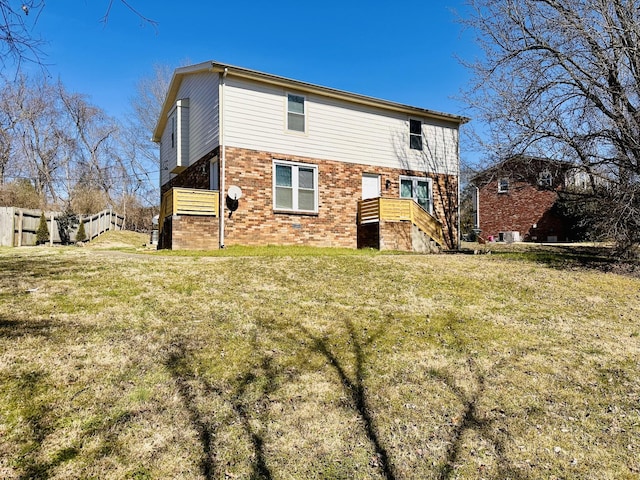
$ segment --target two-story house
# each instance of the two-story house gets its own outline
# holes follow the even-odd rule
[[[558,206],[558,194],[576,182],[575,177],[580,173],[570,163],[552,159],[524,156],[514,156],[486,169],[475,176],[471,182],[476,188],[475,198],[476,228],[480,230],[483,238],[498,241],[560,242],[573,240],[572,234],[574,230],[573,219],[568,218]]]
[[[466,118],[355,94],[216,62],[207,62],[175,70],[153,137],[160,145],[161,189],[160,248],[219,248],[229,245],[265,245],[270,244],[354,247],[363,246],[421,251],[436,243],[445,248],[457,248],[458,226],[459,130]]]

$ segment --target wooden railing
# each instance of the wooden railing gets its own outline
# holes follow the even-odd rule
[[[381,220],[390,221],[410,221],[441,246],[446,246],[443,235],[442,223],[426,211],[412,199],[373,198],[358,202],[358,219],[359,223],[377,222]]]
[[[77,221],[67,228],[65,239],[65,233],[61,234],[58,219],[63,216],[63,212],[56,212],[8,207],[0,207],[0,246],[14,246],[18,247],[36,245],[37,231],[40,224],[40,216],[44,213],[49,235],[48,245],[75,242],[80,221],[84,224],[86,240],[92,240],[106,231],[123,229],[125,218],[111,210],[107,210],[91,215],[75,217]]]
[[[219,208],[219,192],[215,191],[198,189],[178,188],[173,188],[164,193],[162,199],[159,217],[159,230],[162,231],[164,219],[173,215],[199,215],[218,216]]]

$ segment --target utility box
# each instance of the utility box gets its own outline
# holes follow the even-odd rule
[[[506,232],[499,232],[499,241],[507,243],[521,242],[520,233],[517,231],[508,231]]]

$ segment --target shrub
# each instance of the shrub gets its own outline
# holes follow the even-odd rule
[[[76,234],[76,242],[83,242],[87,240],[87,236],[85,230],[84,222],[80,221],[77,233]]]
[[[78,218],[76,214],[68,210],[63,213],[57,217],[58,230],[60,237],[61,242],[63,245],[67,245],[71,243],[70,236],[70,232],[78,223]]]
[[[36,244],[39,245],[47,243],[49,240],[49,232],[48,228],[47,221],[43,212],[40,217],[39,227],[36,232]]]

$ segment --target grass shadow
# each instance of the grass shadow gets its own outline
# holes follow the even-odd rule
[[[349,319],[345,321],[355,359],[355,371],[352,379],[348,374],[344,364],[332,350],[327,339],[316,336],[303,326],[299,326],[304,333],[313,343],[313,350],[324,357],[337,374],[346,394],[350,397],[354,411],[362,421],[366,435],[370,442],[378,459],[377,463],[384,478],[388,480],[395,480],[396,476],[390,456],[381,439],[377,427],[373,418],[367,397],[365,385],[365,371],[366,357],[363,349],[374,341],[379,332],[373,335],[363,345],[359,340],[354,325]]]
[[[493,447],[497,461],[497,478],[510,478],[516,480],[526,480],[529,476],[520,469],[510,464],[505,447],[505,440],[494,433],[492,428],[493,420],[484,418],[478,410],[478,405],[486,391],[487,387],[485,375],[475,368],[474,376],[477,387],[473,392],[467,393],[457,385],[453,376],[446,371],[433,369],[429,371],[431,377],[440,381],[456,396],[463,406],[460,421],[455,424],[449,440],[449,445],[445,454],[445,462],[438,473],[438,480],[447,480],[456,477],[455,467],[460,457],[465,433],[472,430],[488,441]],[[470,357],[467,363],[474,370],[474,360]],[[506,431],[500,430],[506,438]],[[498,368],[495,364],[493,368]]]
[[[52,330],[60,325],[48,320],[32,320],[10,319],[0,315],[0,338],[13,339],[18,339],[25,336],[37,336],[50,337]]]
[[[184,407],[188,413],[193,427],[198,434],[202,452],[202,458],[200,464],[200,470],[205,479],[209,480],[214,478],[215,464],[215,453],[213,449],[213,440],[215,436],[215,427],[199,412],[197,398],[190,384],[196,375],[189,365],[186,348],[183,341],[177,340],[170,345],[170,351],[164,365],[169,371],[176,385]],[[200,379],[199,382],[203,384],[205,394],[222,395],[221,391],[212,388],[212,386]]]
[[[595,245],[594,246],[581,244],[574,245],[570,244],[499,244],[484,244],[475,250],[468,248],[460,250],[459,253],[489,253],[505,258],[543,264],[556,269],[580,269],[619,273],[625,275],[640,276],[640,262],[618,258],[612,247]]]
[[[199,390],[204,396],[216,395],[230,405],[235,417],[240,423],[251,445],[253,452],[252,473],[250,478],[270,480],[272,476],[265,453],[265,438],[253,424],[256,417],[255,412],[259,410],[266,412],[267,396],[276,389],[277,383],[275,370],[269,357],[265,355],[259,365],[237,377],[236,386],[230,394],[214,386],[204,378],[196,374],[188,351],[183,340],[178,339],[171,344],[169,355],[165,363],[175,382],[184,407],[188,413],[193,427],[198,433],[202,454],[200,469],[204,479],[219,478],[214,446],[217,430],[216,423],[207,419],[198,406],[199,401],[195,389]],[[253,408],[251,401],[247,399],[249,393],[256,385],[260,385],[258,403],[263,405],[261,409]],[[261,425],[266,425],[268,418],[263,414],[259,420]]]
[[[259,367],[260,372],[250,371],[240,377],[237,388],[231,400],[232,407],[242,424],[246,434],[250,439],[255,456],[253,464],[253,473],[251,478],[269,480],[273,477],[266,461],[263,436],[252,426],[251,421],[253,417],[249,405],[245,402],[244,398],[251,386],[261,377],[266,379],[265,385],[261,389],[258,403],[263,403],[261,411],[267,411],[265,403],[268,395],[274,392],[277,384],[275,380],[276,376],[272,363],[272,358],[264,356]],[[266,418],[262,418],[260,424],[265,425],[267,420]]]
[[[12,462],[19,474],[17,478],[22,480],[33,479],[44,479],[49,478],[57,467],[76,458],[80,454],[84,438],[94,438],[104,432],[112,432],[114,425],[122,421],[127,422],[129,418],[118,417],[114,422],[109,422],[84,431],[81,437],[70,444],[63,446],[50,455],[42,456],[43,445],[49,437],[55,436],[55,421],[56,411],[55,406],[46,395],[48,390],[54,388],[45,372],[39,371],[32,371],[10,378],[4,378],[3,383],[11,383],[10,387],[14,398],[19,403],[21,429],[24,433],[21,439],[20,454],[16,456]],[[107,439],[103,442],[102,451],[109,451],[107,444],[115,442],[116,433],[110,433],[115,438]]]

